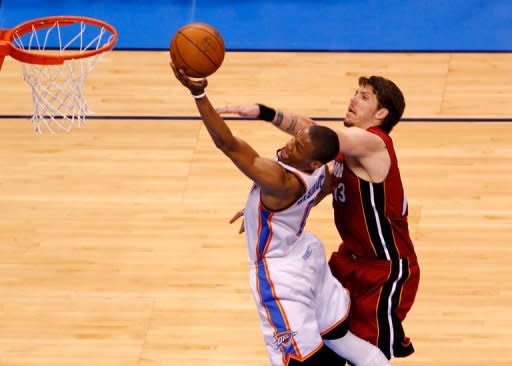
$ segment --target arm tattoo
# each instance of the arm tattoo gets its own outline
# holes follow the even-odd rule
[[[274,121],[274,125],[278,127],[282,124],[283,120],[283,113],[281,111],[277,111],[277,117],[275,123]]]
[[[289,126],[286,127],[286,130],[291,133],[295,133],[295,129],[298,121],[298,119],[296,115],[292,115],[291,118],[291,120]]]

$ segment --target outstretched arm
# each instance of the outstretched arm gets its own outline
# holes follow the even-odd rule
[[[382,182],[388,173],[391,162],[386,146],[382,139],[375,134],[358,127],[350,127],[336,129],[338,136],[340,152],[347,156],[354,158],[363,169],[361,173],[363,178],[372,182]],[[216,109],[220,113],[234,113],[247,118],[258,118],[270,122],[283,131],[295,136],[299,131],[316,123],[311,118],[277,110],[261,104],[248,104],[246,105],[230,105]],[[318,203],[328,194],[326,190],[317,197],[316,203]]]
[[[385,145],[381,138],[376,135],[358,127],[350,127],[336,129],[338,136],[340,152],[356,159],[366,172],[363,178],[375,182],[381,182],[387,175],[390,164],[390,159]],[[295,135],[298,131],[315,123],[311,118],[273,109],[261,104],[250,104],[246,105],[231,105],[216,109],[220,113],[234,113],[243,117],[266,120],[270,122],[285,132]],[[317,203],[328,193],[324,193],[317,198]]]
[[[203,122],[216,146],[227,156],[231,159],[236,166],[248,177],[260,185],[263,192],[270,195],[287,200],[291,197],[294,197],[303,187],[294,175],[287,172],[280,164],[273,160],[261,157],[247,142],[233,135],[229,127],[213,107],[205,93],[205,89],[207,85],[206,79],[198,80],[192,80],[181,70],[177,70],[172,63],[171,66],[177,79],[186,87],[190,90],[195,99],[196,106],[201,115]]]
[[[222,113],[232,113],[237,114],[243,117],[265,120],[271,123],[283,131],[292,135],[295,135],[299,131],[316,123],[311,118],[273,109],[262,104],[249,104],[247,105],[233,105],[217,108],[217,112]]]

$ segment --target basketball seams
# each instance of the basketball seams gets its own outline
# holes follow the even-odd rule
[[[209,34],[215,41],[220,47],[221,49],[225,49],[225,46],[222,37],[218,31],[203,23],[199,23],[193,28],[198,29],[199,29]]]
[[[171,58],[177,67],[181,68],[192,77],[207,77],[216,71],[220,66],[224,60],[225,54],[224,40],[220,34],[216,29],[205,23],[190,23],[180,28],[171,40],[170,50]]]
[[[189,72],[190,76],[195,77],[195,75],[199,75],[201,74],[201,70],[198,70],[192,67],[188,64],[183,56],[180,51],[178,44],[178,40],[176,39],[175,45],[173,42],[173,48],[175,49],[175,53],[181,60],[181,64],[186,65],[186,66],[188,69],[188,71],[190,71],[194,72],[194,74],[192,74]],[[190,40],[187,39],[189,42],[193,44]],[[183,36],[180,32],[179,35]]]
[[[180,31],[178,33],[183,37],[200,52],[216,67],[218,68],[220,65],[220,63],[215,62],[210,56],[209,54],[205,52],[199,47],[186,35]],[[204,30],[205,29],[199,28],[195,28],[195,30],[200,30],[204,32],[205,32],[211,36],[211,33]],[[216,43],[218,44],[217,40]],[[215,39],[215,37],[212,38]]]

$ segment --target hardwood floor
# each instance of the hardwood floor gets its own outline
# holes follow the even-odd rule
[[[89,365],[268,365],[268,360],[248,282],[247,255],[243,236],[237,234],[239,224],[229,225],[227,220],[244,204],[250,184],[214,146],[199,120],[178,119],[197,115],[192,98],[171,76],[165,52],[113,52],[105,56],[86,84],[87,102],[97,115],[121,116],[115,119],[91,119],[79,130],[59,135],[33,133],[30,120],[8,118],[4,115],[32,113],[31,96],[18,63],[6,58],[0,77],[0,177],[0,365],[32,366]],[[409,203],[410,226],[422,270],[418,298],[405,323],[417,353],[392,364],[417,366],[490,365],[512,365],[511,333],[512,275],[512,122],[401,122],[393,133]],[[512,118],[512,54],[431,54],[229,53],[222,68],[210,78],[208,92],[214,104],[258,102],[317,117],[341,117],[361,75],[379,74],[392,78],[402,87],[407,101],[405,117]],[[248,140],[261,154],[269,156],[289,138],[262,121],[228,121],[235,134]],[[314,209],[307,227],[323,240],[328,256],[339,244],[329,201]],[[172,120],[130,120],[122,116],[170,116]],[[321,122],[334,127],[340,122]]]

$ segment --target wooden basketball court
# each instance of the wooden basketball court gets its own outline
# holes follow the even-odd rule
[[[0,251],[0,366],[75,366],[226,365],[260,366],[269,364],[248,282],[247,257],[243,236],[238,235],[238,224],[228,225],[228,219],[243,206],[250,183],[214,146],[199,120],[178,119],[197,115],[194,101],[170,74],[167,52],[113,52],[105,56],[87,80],[86,98],[93,112],[113,119],[90,119],[82,129],[59,135],[34,133],[29,119],[5,117],[32,114],[31,93],[22,78],[21,65],[7,58],[0,74]],[[379,74],[393,79],[402,89],[408,101],[404,118],[497,118],[509,122],[401,122],[393,133],[409,203],[410,226],[422,270],[418,298],[406,321],[406,332],[412,339],[417,352],[406,360],[393,360],[393,366],[511,365],[512,245],[512,54],[368,53],[227,53],[224,65],[209,81],[208,93],[213,104],[258,102],[317,117],[342,117],[360,75]],[[289,137],[262,121],[228,121],[234,132],[247,140],[263,155],[271,156]],[[328,256],[339,243],[328,199],[313,211],[307,227],[324,241]],[[332,121],[322,123],[336,128],[341,122]],[[168,120],[142,117],[169,116]]]

